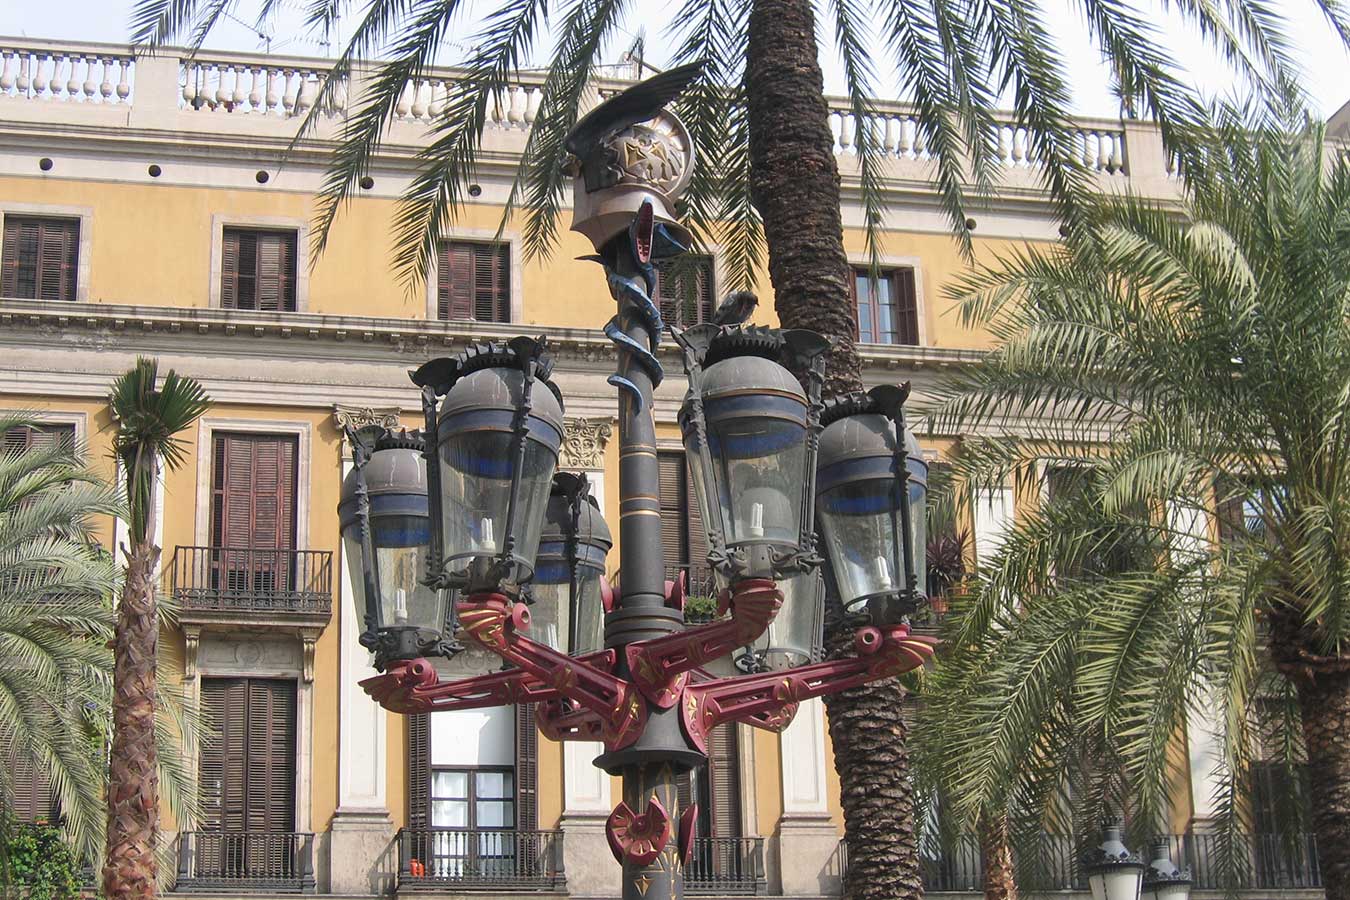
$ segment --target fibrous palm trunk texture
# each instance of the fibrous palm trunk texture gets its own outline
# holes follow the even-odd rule
[[[746,76],[752,195],[764,225],[776,310],[783,327],[814,329],[835,342],[826,370],[826,393],[861,389],[860,364],[854,344],[856,321],[849,285],[850,271],[842,240],[839,179],[819,62],[811,0],[755,0],[750,14]],[[853,900],[903,900],[922,896],[913,818],[913,800],[901,707],[904,691],[895,678],[826,698],[830,732],[840,778],[849,862],[846,892]],[[847,654],[852,640],[833,641]]]
[[[159,809],[155,724],[158,621],[155,596],[154,574],[160,554],[160,550],[148,541],[134,544],[129,554],[126,579],[121,597],[115,641],[113,728],[110,757],[107,839],[103,876],[103,895],[108,900],[148,900],[155,896],[157,871],[155,851]]]
[[[1007,816],[983,816],[979,823],[979,833],[983,875],[983,889],[986,900],[1017,900],[1014,865]]]

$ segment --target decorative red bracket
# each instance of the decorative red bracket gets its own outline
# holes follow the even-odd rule
[[[432,663],[425,659],[395,662],[386,673],[361,681],[361,688],[382,706],[390,711],[408,714],[530,703],[546,704],[559,698],[558,692],[534,675],[519,668],[441,683]],[[579,662],[608,672],[612,671],[616,660],[616,651],[606,650],[580,658]]]
[[[646,866],[652,863],[671,839],[672,823],[666,810],[657,797],[651,796],[644,813],[638,814],[623,800],[617,805],[606,821],[606,835],[612,854],[619,863],[627,861],[637,866]]]
[[[555,741],[577,740],[582,741],[602,741],[604,737],[604,721],[594,711],[573,705],[563,697],[555,697],[537,705],[535,713],[536,723],[541,733],[546,737]]]
[[[528,606],[513,603],[502,594],[473,595],[457,605],[459,621],[470,639],[537,678],[553,690],[598,715],[603,723],[603,739],[608,749],[614,750],[631,745],[643,731],[648,709],[635,685],[580,659],[568,656],[522,635],[530,620]]]
[[[729,721],[744,721],[767,728],[785,727],[801,701],[855,687],[922,666],[934,654],[936,639],[911,635],[908,626],[898,625],[884,631],[871,626],[860,629],[854,638],[859,657],[818,663],[785,671],[722,679],[687,685],[681,699],[681,720],[688,737],[697,748],[706,753],[708,734],[716,725]]]
[[[645,641],[631,643],[625,649],[628,665],[635,683],[649,701],[661,709],[676,705],[687,684],[690,671],[750,644],[763,633],[778,611],[783,600],[783,593],[772,579],[745,579],[737,584],[729,600],[731,618]]]

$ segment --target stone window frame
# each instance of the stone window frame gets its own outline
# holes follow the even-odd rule
[[[79,221],[79,238],[77,251],[75,303],[89,303],[94,209],[92,207],[75,205],[0,201],[0,224],[5,216],[12,215],[73,220]],[[48,301],[35,300],[31,302],[67,303],[72,301]]]
[[[228,213],[217,213],[212,215],[209,278],[207,295],[209,308],[221,309],[224,229],[236,228],[277,231],[296,231],[295,277],[296,304],[294,313],[309,312],[310,222],[306,219],[274,216],[259,216]],[[271,312],[255,310],[237,310],[244,313]],[[283,315],[291,311],[280,311]]]

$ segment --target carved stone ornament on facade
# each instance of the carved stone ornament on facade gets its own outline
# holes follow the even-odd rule
[[[396,408],[383,408],[359,407],[340,404],[333,404],[333,411],[334,422],[339,432],[345,434],[347,428],[358,430],[361,428],[374,425],[393,430],[400,428],[400,410]]]
[[[604,467],[604,451],[613,431],[611,420],[607,418],[595,419],[578,419],[566,419],[564,438],[561,450],[560,465],[564,468],[599,469]]]

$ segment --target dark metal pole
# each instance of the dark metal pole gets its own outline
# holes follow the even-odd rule
[[[617,609],[606,618],[606,646],[620,649],[620,675],[629,675],[621,648],[634,641],[656,638],[683,628],[682,612],[666,606],[664,561],[662,553],[658,463],[653,408],[653,378],[637,352],[619,344],[619,376],[637,390],[619,390],[620,596]],[[680,817],[676,781],[679,775],[704,761],[704,757],[689,745],[680,726],[677,707],[663,710],[649,705],[649,718],[643,734],[632,746],[600,756],[595,763],[610,772],[622,774],[624,802],[640,816],[648,814],[651,801],[658,801],[671,822],[672,834],[664,849],[650,864],[640,865],[626,858],[623,864],[623,900],[679,900],[683,895],[683,870],[673,830]],[[649,321],[636,299],[618,290],[618,329],[640,347],[653,346],[660,336],[649,331]],[[620,239],[610,274],[644,284],[641,267],[626,239]]]

